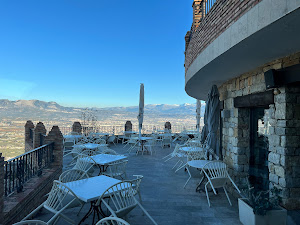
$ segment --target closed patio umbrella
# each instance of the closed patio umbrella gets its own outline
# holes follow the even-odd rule
[[[196,128],[197,126],[197,132],[199,133],[200,126],[200,122],[201,114],[200,116],[201,110],[201,104],[200,100],[197,100],[196,115],[196,119],[197,123]]]
[[[141,132],[143,120],[144,108],[144,85],[142,82],[140,85],[140,92],[139,107],[139,113],[137,119],[138,117],[139,125],[139,138],[141,138]]]
[[[208,109],[207,122],[208,134],[206,138],[207,147],[213,150],[216,155],[219,156],[219,147],[217,133],[219,125],[219,121],[220,117],[219,118],[220,111],[220,107],[219,94],[218,89],[216,85],[213,85],[208,96],[207,106],[206,106]]]
[[[204,143],[206,139],[208,133],[207,122],[208,110],[209,112],[208,108],[209,104],[208,106],[207,101],[206,103],[204,116],[203,120],[204,118],[204,125],[202,129],[201,136],[201,143]]]

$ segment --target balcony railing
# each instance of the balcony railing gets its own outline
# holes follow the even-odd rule
[[[83,133],[98,132],[105,133],[109,133],[117,135],[119,135],[123,134],[124,130],[124,125],[106,125],[86,126],[82,125]],[[143,124],[142,133],[146,134],[151,133],[156,130],[164,130],[164,125],[144,124]],[[194,130],[196,129],[196,125],[192,125],[188,124],[189,125],[172,125],[172,132],[175,133],[179,133],[183,131],[184,130]],[[71,132],[72,132],[72,127],[60,127],[60,129],[63,135],[65,135]],[[133,124],[132,126],[132,130],[137,131],[139,130],[138,124]]]
[[[50,165],[51,162],[53,162],[53,153],[54,143],[49,143],[51,144],[44,145],[31,151],[25,153],[16,157],[5,162],[4,167],[4,192],[5,196],[9,196],[11,194],[15,192],[13,191],[21,192],[23,188],[24,183],[34,176],[39,176],[42,174],[42,170]]]
[[[201,3],[205,4],[205,16],[207,14],[212,7],[216,1],[217,0],[206,0]]]

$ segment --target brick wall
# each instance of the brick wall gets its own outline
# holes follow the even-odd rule
[[[196,30],[192,31],[192,35],[187,48],[185,52],[185,69],[186,71],[201,52],[221,34],[233,23],[254,6],[262,0],[217,0],[207,15],[203,18],[201,18],[201,22],[198,26]]]
[[[283,205],[288,209],[300,209],[300,112],[300,87],[296,85],[293,86],[289,85],[275,89],[274,96],[274,100],[275,104],[270,105],[265,111],[265,117],[269,124],[267,138],[268,136],[269,146],[268,163],[270,187],[276,186],[282,189]],[[223,136],[222,141],[224,161],[228,164],[230,174],[241,188],[245,183],[245,178],[248,174],[249,166],[249,151],[250,135],[249,114],[250,110],[246,108],[234,108],[234,98],[238,96],[242,96],[254,93],[267,91],[264,78],[264,72],[273,69],[279,69],[288,67],[293,65],[300,64],[300,52],[295,54],[270,62],[254,70],[228,81],[219,87],[220,96],[220,100],[224,100],[224,110],[229,111],[230,116],[223,119]]]

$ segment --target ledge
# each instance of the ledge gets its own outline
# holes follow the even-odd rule
[[[188,95],[201,100],[206,100],[208,91],[213,84],[220,85],[225,82],[244,73],[252,70],[268,62],[294,53],[300,51],[300,44],[299,40],[300,32],[300,2],[295,0],[263,0],[243,15],[201,52],[186,71],[185,89]]]

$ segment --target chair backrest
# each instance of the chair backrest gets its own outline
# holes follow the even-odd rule
[[[227,171],[227,167],[225,163],[221,161],[212,161],[210,162],[209,162],[203,166],[203,171],[208,179],[208,180],[214,188],[223,187],[225,183],[229,180],[228,172]]]
[[[207,159],[207,155],[205,149],[195,146],[191,146],[191,148],[195,149],[197,151],[189,151],[187,154],[188,161],[194,160],[198,160]],[[199,152],[199,149],[203,149],[201,150]]]
[[[46,225],[48,224],[43,221],[39,220],[24,220],[26,221],[22,221],[12,224],[15,225]]]
[[[77,169],[82,170],[86,172],[88,172],[95,164],[96,166],[96,163],[91,157],[87,155],[79,154],[77,158],[76,165],[75,163],[74,169]]]
[[[104,154],[118,155],[118,153],[112,149],[108,148],[106,148],[102,150],[101,153]]]
[[[88,174],[84,171],[77,169],[71,169],[66,171],[65,171],[60,175],[59,180],[60,182],[65,183],[77,180],[86,179],[84,178],[89,178]]]
[[[107,217],[102,219],[95,225],[130,225],[129,223],[122,219],[115,217]]]
[[[47,199],[44,203],[44,207],[48,210],[55,214],[56,213],[64,208],[66,208],[75,201],[79,201],[79,200],[75,193],[73,192],[66,186],[61,182],[54,179],[53,184],[51,191],[50,191]]]
[[[93,156],[99,154],[101,154],[101,151],[97,150],[93,150],[90,149],[86,150],[85,150],[80,153],[84,155]]]
[[[109,176],[114,177],[123,176],[121,175],[125,174],[126,170],[126,166],[128,162],[128,160],[121,160],[123,161],[118,161],[113,163],[109,163],[108,166],[107,171],[106,171]]]
[[[134,191],[134,195],[136,195],[139,191],[140,185],[143,178],[143,175],[132,175],[136,177],[135,179],[129,180],[127,181],[130,182],[134,185],[132,186]]]
[[[111,137],[110,135],[107,141],[107,142],[111,143],[115,141],[116,137],[117,136],[113,135]]]
[[[96,138],[98,139],[95,139],[93,143],[98,144],[106,144],[106,140],[101,138]]]
[[[132,183],[128,182],[120,182],[116,184],[107,189],[98,200],[96,204],[96,205],[100,205],[102,201],[103,203],[108,209],[112,214],[112,216],[117,217],[122,217],[129,213],[129,212],[137,206],[137,202],[135,198],[134,197],[134,192],[132,187]]]

